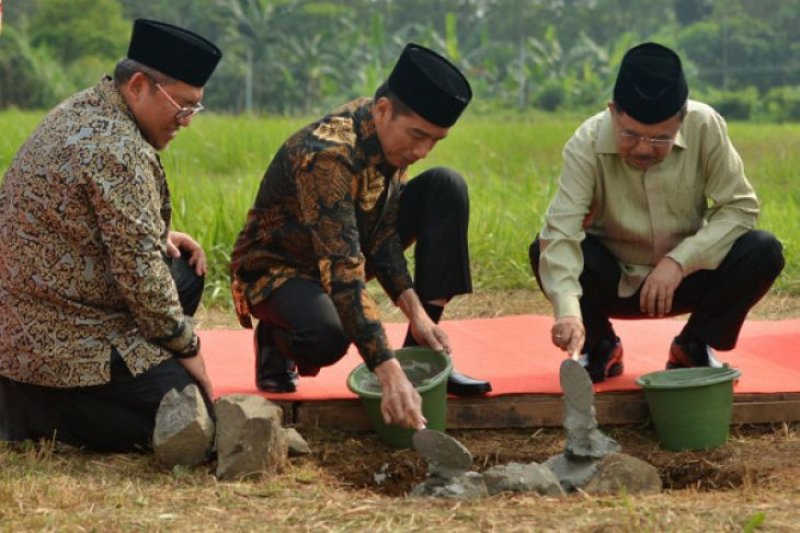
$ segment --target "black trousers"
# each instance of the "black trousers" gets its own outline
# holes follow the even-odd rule
[[[406,247],[415,242],[414,288],[423,302],[441,299],[448,300],[456,295],[470,293],[472,289],[467,238],[469,215],[468,189],[466,183],[458,173],[446,168],[433,168],[411,179],[401,191],[397,228],[401,240]],[[333,302],[318,282],[293,278],[273,292],[268,299],[255,307],[251,312],[260,322],[256,332],[260,345],[274,345],[280,354],[295,361],[301,375],[313,375],[322,367],[332,365],[344,356],[350,343],[345,334]]]
[[[780,242],[770,233],[758,230],[750,230],[735,241],[730,251],[717,269],[696,271],[684,279],[675,291],[670,316],[692,313],[680,333],[702,341],[716,349],[729,350],[735,347],[740,331],[748,312],[766,293],[784,267],[784,259]],[[584,353],[593,350],[603,338],[613,338],[615,334],[609,318],[636,319],[652,318],[640,311],[640,290],[630,297],[622,298],[618,296],[617,289],[621,273],[616,259],[598,238],[588,235],[581,245],[584,258],[584,269],[580,277],[583,293],[580,302],[586,334]],[[530,262],[540,288],[539,267],[539,241],[538,236],[529,249]]]
[[[50,438],[76,446],[81,446],[98,451],[121,452],[150,448],[157,409],[164,395],[173,388],[180,390],[195,381],[175,358],[171,358],[135,377],[130,372],[117,350],[111,347],[111,379],[109,383],[96,386],[67,388],[45,387],[23,383],[0,377],[0,440],[18,440]],[[196,275],[184,258],[171,261],[171,269],[186,314],[194,314],[203,292],[204,278]],[[210,399],[205,397],[207,407],[212,414]]]

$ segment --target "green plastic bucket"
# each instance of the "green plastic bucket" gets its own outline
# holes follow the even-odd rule
[[[662,447],[670,451],[701,450],[708,449],[723,445],[727,441],[732,414],[733,394],[733,383],[741,374],[739,370],[725,366],[721,368],[700,367],[659,371],[640,376],[636,381],[643,389],[650,414]]]
[[[426,419],[428,428],[441,431],[445,431],[447,394],[446,389],[447,379],[452,369],[452,361],[445,353],[422,347],[407,347],[395,351],[395,355],[409,380],[421,396],[423,413]],[[359,396],[374,429],[382,441],[395,448],[411,448],[414,430],[395,425],[386,424],[383,420],[380,409],[382,396],[380,384],[376,376],[362,363],[351,372],[347,380],[347,385],[350,390]]]

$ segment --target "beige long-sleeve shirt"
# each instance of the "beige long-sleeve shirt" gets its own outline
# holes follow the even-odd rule
[[[582,294],[579,277],[583,269],[583,258],[580,245],[586,234],[595,235],[617,257],[622,273],[617,293],[623,298],[635,294],[645,278],[663,257],[669,256],[681,265],[685,275],[704,269],[714,269],[721,263],[736,239],[755,225],[759,209],[755,192],[746,178],[742,161],[729,139],[725,120],[708,105],[689,100],[687,113],[670,153],[663,161],[644,171],[629,166],[618,153],[611,114],[607,109],[585,121],[566,144],[563,153],[563,166],[558,189],[548,209],[539,238],[548,243],[540,257],[540,276],[545,293],[553,304],[556,318],[581,315],[579,301]]]

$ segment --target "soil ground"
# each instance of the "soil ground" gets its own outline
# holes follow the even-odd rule
[[[791,487],[789,493],[799,505],[797,480],[800,473],[800,425],[796,424],[732,427],[729,443],[711,451],[674,453],[662,450],[652,429],[648,427],[625,427],[601,428],[620,443],[624,452],[657,466],[665,488],[677,491],[687,490],[700,492],[741,490],[756,487],[781,490]],[[426,471],[425,463],[411,450],[391,450],[371,435],[316,431],[305,433],[315,451],[311,456],[297,461],[312,463],[326,472],[337,485],[385,496],[402,496],[423,479]],[[493,465],[514,462],[541,462],[563,450],[564,441],[562,429],[510,430],[491,431],[465,430],[448,432],[463,442],[473,454],[475,469],[481,471]],[[550,314],[550,305],[539,292],[511,291],[473,294],[456,300],[448,307],[446,318],[457,319],[529,313]],[[778,319],[800,317],[800,298],[770,295],[757,305],[749,315],[755,319]],[[232,311],[213,309],[203,311],[199,317],[201,328],[239,327]],[[386,322],[402,321],[403,317],[387,301],[380,301]]]

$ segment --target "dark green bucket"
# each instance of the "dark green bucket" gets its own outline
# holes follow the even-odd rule
[[[452,362],[447,354],[422,347],[407,347],[395,351],[395,355],[409,380],[421,396],[423,413],[427,421],[427,428],[444,431],[446,423],[447,379],[452,369]],[[382,396],[380,384],[376,376],[362,363],[351,372],[347,380],[347,385],[350,390],[358,395],[377,434],[382,441],[396,448],[411,448],[414,430],[399,426],[386,424],[383,420],[380,409]]]
[[[728,366],[721,368],[700,367],[659,371],[640,376],[636,381],[643,389],[650,414],[662,447],[670,451],[701,450],[708,449],[723,445],[727,441],[732,414],[733,396],[733,383],[741,374],[739,370]]]

